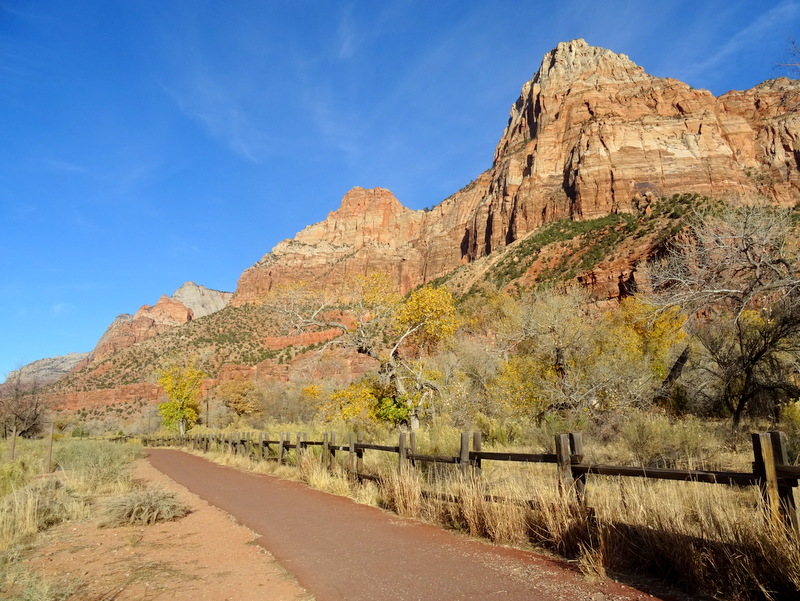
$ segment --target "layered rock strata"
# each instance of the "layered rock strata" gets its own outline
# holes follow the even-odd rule
[[[767,82],[745,92],[730,92],[718,98],[678,81],[651,76],[625,56],[576,40],[561,44],[545,56],[540,67],[511,108],[509,121],[496,149],[492,167],[464,189],[429,211],[406,210],[388,190],[355,188],[346,194],[339,209],[277,246],[241,276],[233,303],[256,302],[278,284],[299,281],[315,281],[334,288],[353,275],[381,269],[391,275],[402,293],[450,272],[461,264],[483,257],[520,239],[542,224],[561,218],[588,219],[616,212],[630,212],[648,198],[690,192],[716,197],[761,195],[787,205],[800,201],[800,112],[800,83],[783,78]]]

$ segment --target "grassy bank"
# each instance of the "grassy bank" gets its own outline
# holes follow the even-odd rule
[[[47,445],[45,441],[18,440],[14,461],[4,461],[0,466],[0,592],[15,596],[2,598],[36,599],[42,601],[65,599],[73,592],[74,586],[68,582],[52,583],[26,571],[19,561],[19,555],[34,539],[35,535],[59,523],[85,518],[98,508],[98,498],[105,495],[128,493],[137,487],[132,476],[133,460],[143,454],[139,445],[126,445],[100,441],[63,440],[55,443],[53,460],[56,471],[50,472],[46,469]],[[7,459],[9,450],[4,443],[0,443],[0,452]]]

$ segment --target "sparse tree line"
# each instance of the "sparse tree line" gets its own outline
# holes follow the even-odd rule
[[[764,204],[706,202],[694,208],[678,235],[656,250],[655,257],[639,271],[649,275],[649,291],[612,302],[596,302],[578,289],[498,289],[485,282],[457,300],[446,287],[424,286],[401,298],[382,272],[354,278],[348,285],[333,290],[300,284],[274,289],[262,302],[276,329],[288,335],[318,331],[338,334],[307,358],[308,373],[296,369],[288,382],[237,379],[222,381],[209,391],[201,389],[205,375],[192,360],[166,366],[157,378],[167,400],[159,406],[160,419],[167,428],[188,430],[198,423],[216,428],[236,424],[258,426],[268,421],[325,421],[362,429],[382,425],[414,429],[439,424],[468,428],[480,421],[538,423],[556,416],[586,422],[631,409],[655,410],[674,417],[686,414],[730,420],[736,429],[748,418],[778,419],[800,415],[798,365],[800,354],[800,275],[798,271],[798,212]],[[0,415],[5,430],[27,431],[30,412],[40,422],[38,396],[21,390],[3,397]],[[373,366],[365,376],[351,382],[347,363],[359,355]]]
[[[762,204],[706,203],[687,218],[685,229],[660,249],[644,271],[649,272],[650,291],[609,304],[594,301],[579,290],[497,290],[487,283],[458,300],[444,287],[421,287],[403,298],[394,293],[385,274],[376,273],[355,279],[346,289],[322,290],[306,284],[274,290],[263,302],[276,325],[288,333],[335,330],[341,334],[316,353],[324,378],[304,381],[301,375],[288,383],[231,380],[220,383],[210,394],[224,409],[217,411],[218,426],[232,421],[256,425],[266,420],[296,421],[323,420],[366,429],[377,424],[414,428],[442,423],[467,428],[479,420],[540,422],[554,415],[587,421],[632,408],[657,411],[674,416],[688,414],[729,420],[736,429],[748,418],[778,419],[799,413],[800,308],[796,211]],[[369,374],[351,383],[336,369],[336,349],[370,357],[375,367]]]

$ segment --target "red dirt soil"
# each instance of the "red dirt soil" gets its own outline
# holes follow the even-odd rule
[[[591,583],[576,569],[533,553],[492,545],[410,519],[405,519],[369,506],[360,505],[349,499],[314,490],[300,483],[282,480],[268,475],[249,473],[218,465],[184,452],[165,449],[150,449],[149,456],[153,466],[203,499],[225,511],[260,536],[256,542],[269,551],[317,601],[397,601],[499,599],[511,601],[640,601],[657,599],[651,595],[614,582]]]
[[[22,594],[27,584],[25,579],[0,592],[0,599],[6,593],[15,599],[54,598],[77,601],[307,601],[311,598],[266,550],[254,543],[255,534],[232,519],[229,515],[197,497],[142,460],[138,463],[135,474],[136,478],[152,486],[173,492],[191,510],[188,516],[175,521],[144,526],[134,525],[111,528],[98,528],[103,499],[88,519],[59,525],[39,534],[21,554],[22,568],[46,582],[50,595]],[[9,582],[0,582],[0,589]]]

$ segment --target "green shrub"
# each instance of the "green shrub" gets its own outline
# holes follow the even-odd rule
[[[697,418],[690,417],[674,423],[664,415],[633,412],[622,429],[621,436],[635,463],[644,467],[683,468],[690,469],[706,468],[719,457],[719,443]]]

